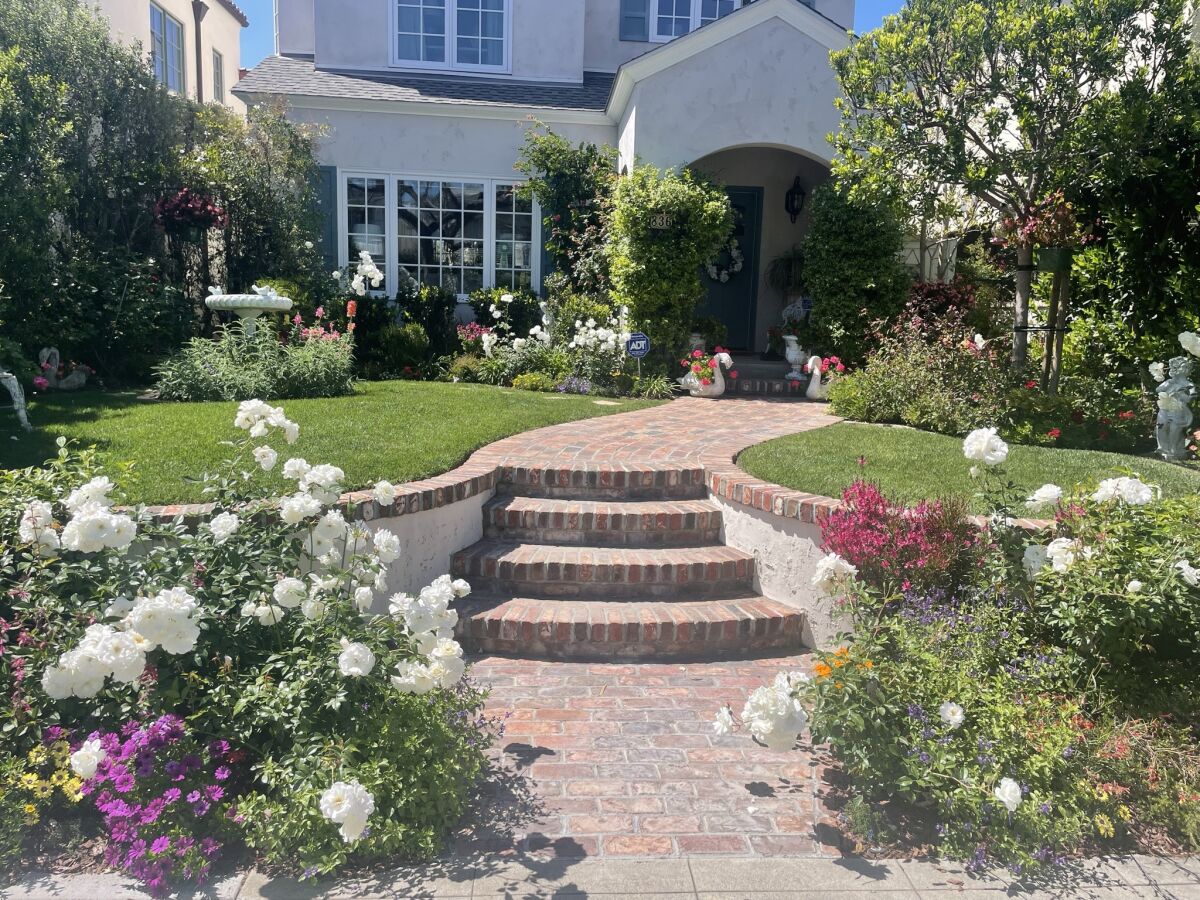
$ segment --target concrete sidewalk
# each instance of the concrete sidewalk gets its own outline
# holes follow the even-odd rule
[[[1200,900],[1200,857],[1168,859],[1141,856],[1082,861],[1065,867],[1054,881],[1039,885],[1018,885],[1004,873],[985,878],[967,876],[960,867],[925,861],[888,861],[769,858],[684,858],[647,860],[491,857],[472,860],[456,859],[319,885],[300,884],[289,879],[273,879],[253,871],[228,877],[207,891],[183,896],[219,900],[339,900],[343,898],[437,898],[551,898],[566,900],[634,898],[638,900],[774,900],[827,897],[833,900],[915,900],[963,894],[970,900],[1007,897],[1060,898]],[[115,875],[88,875],[71,877],[27,876],[15,885],[0,889],[0,896],[17,900],[139,900],[148,896],[133,889],[127,880]]]

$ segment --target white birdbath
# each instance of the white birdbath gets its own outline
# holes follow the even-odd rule
[[[213,311],[224,311],[231,312],[241,320],[246,336],[254,336],[256,329],[255,319],[264,313],[275,312],[286,313],[292,308],[293,302],[290,298],[282,297],[270,286],[263,287],[253,286],[253,294],[224,294],[219,287],[209,287],[209,295],[205,301],[206,306]]]

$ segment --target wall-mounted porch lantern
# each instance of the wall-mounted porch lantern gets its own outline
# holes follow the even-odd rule
[[[801,184],[801,179],[798,175],[794,180],[793,186],[787,192],[785,196],[785,210],[789,215],[793,224],[795,224],[804,206],[806,198],[806,192]]]

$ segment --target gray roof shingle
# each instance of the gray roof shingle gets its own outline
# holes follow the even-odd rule
[[[267,58],[239,81],[233,91],[239,95],[285,95],[330,98],[538,108],[602,112],[605,108],[614,76],[606,73],[584,72],[584,83],[534,82],[509,79],[413,74],[383,74],[372,72],[348,72],[317,69],[311,59],[274,56]]]

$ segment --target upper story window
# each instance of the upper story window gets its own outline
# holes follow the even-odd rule
[[[743,0],[651,0],[651,26],[650,31],[652,39],[658,41],[668,41],[676,37],[684,35],[706,24],[731,13],[742,5]]]
[[[442,69],[449,68],[485,71],[507,71],[509,67],[509,33],[511,25],[511,0],[395,0],[395,41],[392,63],[399,66]]]
[[[213,48],[212,55],[213,85],[213,100],[220,103],[225,103],[224,72],[224,66],[223,55],[217,50]]]
[[[155,3],[150,3],[151,61],[156,79],[170,90],[183,94],[185,90],[183,25]]]

